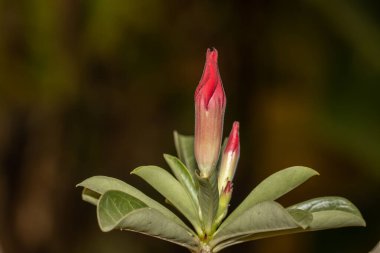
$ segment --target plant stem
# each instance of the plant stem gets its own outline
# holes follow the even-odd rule
[[[200,248],[198,248],[200,249],[196,251],[192,251],[192,253],[211,253],[213,252],[210,246],[206,244],[202,244]]]

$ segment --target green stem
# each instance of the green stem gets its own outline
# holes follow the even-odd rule
[[[213,252],[211,248],[208,244],[202,244],[200,248],[199,249],[195,251],[190,251],[193,253],[211,253]]]

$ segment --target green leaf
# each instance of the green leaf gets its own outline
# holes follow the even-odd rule
[[[107,232],[115,229],[128,230],[145,234],[165,240],[181,245],[191,250],[196,250],[199,246],[199,241],[196,236],[195,236],[184,227],[163,215],[157,209],[150,208],[141,201],[126,193],[119,191],[108,191],[100,197],[97,209],[98,222],[102,231]]]
[[[225,221],[221,224],[220,229],[227,225],[238,217],[248,209],[260,202],[267,201],[275,200],[280,197],[287,193],[306,181],[312,176],[319,175],[316,171],[306,167],[300,166],[295,166],[288,168],[284,169],[273,174],[264,180],[256,187],[253,190],[237,208],[229,215]]]
[[[135,174],[143,179],[154,188],[162,195],[166,198],[189,220],[196,230],[198,234],[202,234],[201,226],[198,214],[198,210],[194,204],[190,196],[185,189],[170,173],[163,169],[157,166],[141,166],[132,171],[131,174]]]
[[[120,180],[114,178],[103,176],[94,176],[85,180],[77,185],[78,186],[84,187],[82,194],[82,199],[92,204],[97,205],[99,199],[101,195],[108,191],[113,190],[118,190],[128,194],[140,200],[150,207],[151,207],[157,210],[167,217],[174,220],[179,224],[183,226],[186,226],[181,219],[168,209],[156,201],[146,195],[139,190],[132,186]]]
[[[291,216],[292,216],[299,226],[305,229],[309,227],[313,219],[313,217],[311,213],[307,211],[296,209],[292,209],[294,210],[287,210]]]
[[[239,216],[214,234],[213,238],[210,244],[213,247],[223,242],[228,244],[236,240],[233,239],[260,233],[270,232],[271,233],[286,230],[298,228],[299,224],[295,220],[281,205],[273,201],[266,201],[259,203],[248,209]]]
[[[180,134],[176,131],[174,131],[174,140],[177,153],[180,159],[186,166],[189,170],[193,177],[195,177],[197,166],[194,154],[194,137],[192,136],[182,135]]]
[[[101,195],[101,194],[98,193],[87,188],[83,188],[82,195],[82,199],[86,202],[87,202],[96,206]]]
[[[320,197],[303,202],[292,206],[286,209],[300,227],[290,228],[283,230],[279,230],[263,232],[229,238],[223,241],[213,241],[214,246],[215,244],[214,252],[217,252],[225,248],[239,243],[276,236],[287,234],[320,230],[352,226],[365,226],[366,224],[359,211],[351,202],[344,198],[340,197]],[[215,238],[220,235],[215,234]],[[227,227],[231,227],[230,223]]]
[[[214,253],[221,251],[221,250],[234,245],[254,240],[263,239],[265,238],[279,236],[294,233],[293,231],[296,231],[300,228],[296,228],[294,229],[290,229],[274,231],[271,231],[259,233],[253,235],[243,236],[235,238],[232,240],[227,240],[217,245],[213,250]]]
[[[300,210],[311,212],[313,216],[313,220],[308,228],[311,230],[318,230],[351,226],[367,226],[360,212],[355,205],[348,200],[344,198],[340,197],[331,196],[329,197],[321,197],[312,199],[292,206],[287,208],[289,211]]]
[[[198,194],[199,184],[198,182],[192,175],[183,163],[176,157],[167,154],[163,154],[166,161],[171,169],[174,175],[187,191],[193,200],[195,205],[199,207]]]
[[[214,220],[215,220],[219,204],[219,194],[216,175],[217,174],[214,170],[209,178],[198,178],[200,186],[199,197],[199,201],[202,215],[202,219],[204,223],[205,229],[207,234],[211,234],[212,232]]]
[[[140,208],[148,207],[147,205],[138,199],[128,194],[124,193],[120,191],[109,191],[102,195],[97,206],[97,212],[99,224],[102,231],[105,232],[111,231],[123,218],[124,216],[133,211]]]

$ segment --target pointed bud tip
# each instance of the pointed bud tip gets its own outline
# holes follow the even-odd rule
[[[216,50],[213,46],[213,48],[210,49],[210,48],[207,49],[206,58],[206,62],[210,61],[217,62],[218,58],[218,53],[217,48]]]
[[[234,121],[233,124],[233,130],[237,132],[239,131],[239,129],[240,123],[238,121]]]
[[[202,76],[200,81],[197,87],[194,95],[194,99],[196,103],[201,103],[201,100],[203,100],[204,105],[208,111],[210,100],[214,97],[222,107],[225,107],[226,100],[221,78],[220,77],[218,66],[218,51],[214,48],[211,49],[207,49],[206,60]]]
[[[240,148],[239,131],[239,122],[237,121],[236,120],[233,124],[233,126],[229,137],[227,145],[225,149],[225,153],[230,152],[239,152]]]

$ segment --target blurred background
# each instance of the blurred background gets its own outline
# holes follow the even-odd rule
[[[346,197],[358,206],[367,222],[367,228],[348,228],[278,237],[239,245],[225,250],[229,252],[275,253],[300,252],[336,252],[357,253],[370,251],[380,239],[380,82],[380,1],[371,0],[301,0],[212,1],[54,0],[0,0],[0,253],[56,253],[187,252],[178,246],[131,232],[102,233],[97,225],[95,208],[80,199],[81,189],[74,188],[77,183],[93,175],[105,175],[120,178],[162,201],[161,196],[137,177],[128,174],[139,165],[155,164],[166,167],[161,153],[175,153],[172,137],[174,128],[184,134],[193,134],[193,93],[202,73],[206,49],[212,46],[218,48],[220,70],[228,100],[225,124],[225,136],[229,133],[233,120],[241,121],[241,160],[236,176],[232,208],[236,207],[255,185],[273,172],[294,165],[304,165],[316,169],[321,174],[279,200],[285,206],[318,196],[339,195]]]

